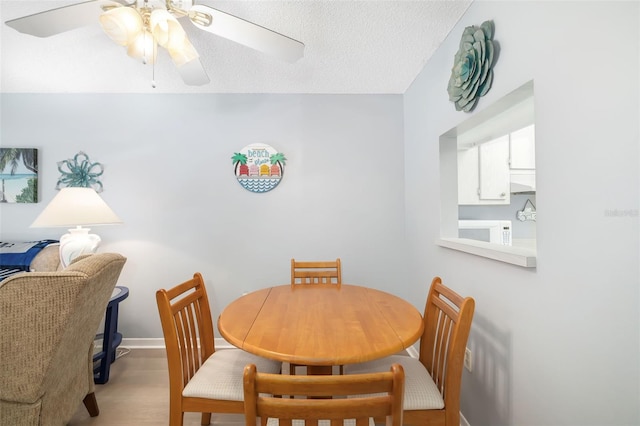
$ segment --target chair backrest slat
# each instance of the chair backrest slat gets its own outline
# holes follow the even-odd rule
[[[401,426],[404,391],[404,372],[400,364],[394,364],[388,372],[383,372],[335,376],[298,376],[258,373],[254,364],[245,367],[244,376],[245,417],[247,425],[256,425],[256,417],[278,419],[281,426],[291,425],[290,420],[305,420],[305,426],[318,425],[318,420],[330,420],[331,426],[342,426],[345,419],[356,419],[356,426],[369,425],[369,418],[388,417],[387,426]],[[273,395],[294,397],[274,397]]]
[[[297,261],[291,258],[291,285],[300,284],[334,284],[341,285],[342,281],[341,274],[341,262],[339,258],[334,261]]]

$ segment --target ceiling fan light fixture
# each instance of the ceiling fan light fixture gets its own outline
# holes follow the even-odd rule
[[[183,80],[187,85],[196,86],[207,84],[210,80],[200,60],[197,52],[189,40],[184,29],[176,18],[187,18],[194,27],[293,63],[304,56],[304,44],[291,38],[241,18],[203,4],[194,4],[196,0],[79,0],[80,2],[6,21],[7,25],[22,33],[38,37],[47,37],[84,26],[97,18],[104,32],[116,43],[125,47],[130,56],[141,58],[147,63],[155,63],[158,43],[167,49]]]
[[[178,21],[176,20],[174,21],[166,21],[167,29],[165,33],[161,34],[162,38],[157,40],[159,44],[167,49],[181,49],[185,42],[189,42],[185,31]]]
[[[199,57],[197,52],[189,40],[184,29],[175,17],[166,10],[160,9],[156,9],[150,14],[149,21],[149,26],[158,44],[166,48],[175,64],[181,66]]]
[[[199,55],[191,43],[186,36],[185,36],[181,45],[172,45],[167,49],[175,65],[179,67],[194,60],[195,59],[199,58]]]
[[[161,9],[156,9],[150,14],[149,21],[149,26],[155,38],[161,46],[166,46],[169,40],[171,28],[170,22],[173,22],[179,26],[179,25],[175,17],[171,15],[168,11]]]
[[[126,46],[140,33],[144,30],[144,24],[141,15],[134,9],[127,7],[116,7],[100,14],[99,21],[105,33],[114,41],[122,46]]]
[[[157,44],[152,34],[149,31],[145,30],[136,35],[134,39],[127,45],[127,54],[131,57],[142,60],[146,64],[154,64],[157,56]]]

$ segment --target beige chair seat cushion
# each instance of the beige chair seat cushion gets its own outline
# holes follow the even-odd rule
[[[255,364],[259,372],[278,374],[281,368],[281,362],[269,360],[249,353],[239,349],[223,349],[215,352],[200,368],[185,387],[182,393],[184,397],[195,397],[236,401],[244,400],[243,385],[243,371],[245,366],[251,363]]]
[[[424,365],[418,359],[408,356],[398,355],[394,355],[382,359],[364,363],[354,364],[344,366],[344,374],[358,374],[372,372],[380,372],[389,371],[393,363],[398,363],[403,366],[405,375],[405,387],[403,408],[405,411],[412,410],[425,410],[440,409],[444,408],[444,402],[443,398]]]
[[[279,422],[278,419],[273,419],[269,418],[267,422],[267,426],[279,426]],[[295,426],[305,426],[305,422],[302,420],[293,420],[292,425]],[[318,423],[319,426],[330,426],[330,420],[320,420]],[[355,426],[355,420],[344,420],[344,426]],[[373,419],[370,419],[369,424],[371,426],[375,426],[375,423]]]

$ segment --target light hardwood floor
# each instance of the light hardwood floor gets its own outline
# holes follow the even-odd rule
[[[82,403],[67,426],[168,426],[169,412],[168,374],[165,349],[133,349],[128,353],[120,357],[111,365],[109,381],[103,385],[96,385],[96,397],[100,411],[99,416],[91,418]],[[213,413],[210,425],[219,426],[237,426],[245,424],[244,415],[219,414]],[[200,426],[201,415],[197,413],[186,413],[184,417],[184,426]],[[285,363],[283,371],[289,372],[289,366]],[[333,371],[338,374],[337,366]],[[304,369],[297,373],[304,374]]]
[[[168,426],[169,411],[168,376],[166,357],[164,349],[133,349],[127,354],[118,358],[111,366],[109,382],[103,385],[96,385],[96,396],[100,410],[99,416],[91,418],[83,405],[81,404],[68,426],[143,426],[147,425]],[[244,415],[231,415],[213,414],[211,424],[229,426],[244,425]],[[184,419],[184,426],[200,426],[200,413],[186,413]]]

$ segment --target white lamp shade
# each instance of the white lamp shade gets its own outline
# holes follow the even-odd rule
[[[31,227],[73,227],[81,225],[93,225],[116,224],[123,222],[109,207],[93,188],[69,187],[62,188],[31,225]]]
[[[116,7],[100,14],[99,21],[103,29],[108,36],[117,43],[123,46],[128,45],[135,37],[139,33],[143,31],[144,26],[142,18],[138,12],[134,9],[129,7]]]

